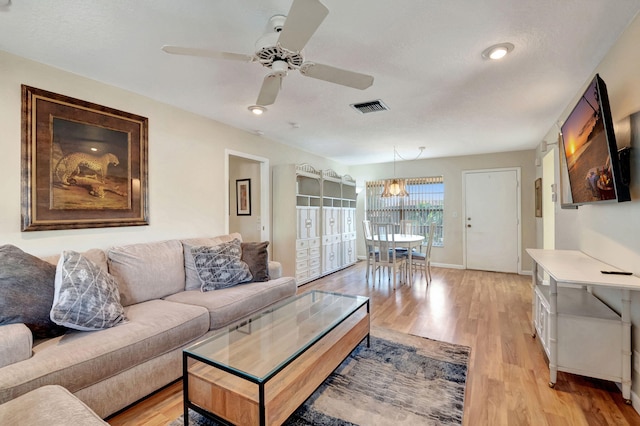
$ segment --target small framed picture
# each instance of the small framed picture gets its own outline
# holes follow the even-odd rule
[[[535,217],[542,217],[542,180],[543,179],[539,178],[535,180]]]
[[[236,193],[237,215],[240,216],[246,215],[249,216],[251,215],[251,179],[240,179],[236,181]]]

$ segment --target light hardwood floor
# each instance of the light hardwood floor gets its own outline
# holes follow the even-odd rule
[[[548,388],[549,372],[544,353],[537,339],[532,337],[531,312],[531,278],[527,276],[479,271],[432,268],[433,281],[427,289],[424,278],[417,272],[412,286],[402,285],[395,292],[385,283],[374,288],[365,282],[365,263],[361,262],[354,266],[300,287],[299,291],[317,289],[369,296],[371,300],[372,325],[472,347],[465,395],[464,424],[469,426],[482,425],[640,425],[640,417],[631,406],[625,404],[620,391],[613,383],[559,372],[555,389]],[[111,425],[165,425],[182,413],[182,386],[177,382],[108,420]]]

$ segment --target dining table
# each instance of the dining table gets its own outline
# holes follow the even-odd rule
[[[392,234],[395,242],[396,248],[406,248],[408,251],[409,273],[409,278],[410,282],[413,282],[413,268],[411,267],[412,261],[412,250],[417,247],[420,247],[425,239],[424,235],[410,234]],[[373,239],[374,243],[377,241],[386,241],[386,236],[373,235]]]

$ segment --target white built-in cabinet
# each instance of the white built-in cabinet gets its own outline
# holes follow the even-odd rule
[[[355,215],[356,203],[355,180],[347,175],[341,176],[330,170],[318,171],[308,164],[275,166],[273,170],[273,236],[272,249],[275,260],[281,262],[284,274],[295,277],[299,285],[356,263],[356,236]]]
[[[353,264],[357,261],[356,246],[356,183],[354,179],[347,175],[342,177],[342,195],[341,222],[342,259],[343,265],[349,265]]]

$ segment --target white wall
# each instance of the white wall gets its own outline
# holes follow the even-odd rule
[[[175,238],[225,234],[225,192],[218,185],[226,180],[224,173],[225,148],[246,152],[269,159],[271,165],[308,162],[318,167],[339,169],[344,167],[328,160],[217,122],[117,88],[9,54],[0,51],[0,143],[2,153],[0,160],[0,244],[13,244],[32,254],[43,255],[58,253],[63,249],[84,250],[95,247],[104,248],[115,245]],[[21,84],[27,85],[144,116],[149,118],[149,226],[26,232],[20,232],[21,124]]]
[[[632,271],[636,275],[640,275],[640,171],[637,167],[640,163],[640,72],[640,50],[637,45],[640,40],[640,16],[637,16],[594,72],[600,74],[607,86],[618,146],[632,146],[631,175],[632,179],[631,190],[632,201],[618,204],[590,205],[581,206],[576,210],[560,210],[556,205],[556,248],[566,248],[579,249],[591,256],[624,270]],[[640,350],[640,292],[632,292],[632,335],[633,346],[636,351]],[[620,314],[621,306],[619,291],[593,291]],[[591,75],[573,99],[567,101],[567,107],[558,120],[564,121],[594,75]],[[633,390],[636,394],[640,393],[640,372],[633,371]],[[558,128],[554,126],[545,137],[548,142],[557,140]]]

